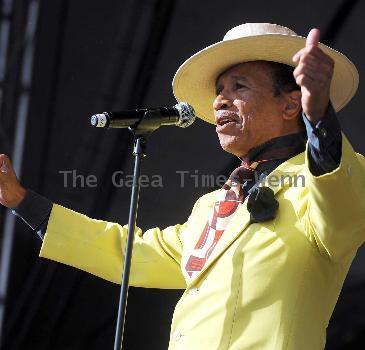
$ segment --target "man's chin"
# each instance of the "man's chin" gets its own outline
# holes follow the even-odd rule
[[[243,147],[238,147],[237,143],[235,142],[223,142],[223,140],[220,140],[220,144],[222,149],[226,152],[236,156],[239,157],[247,153],[246,151],[241,148]]]

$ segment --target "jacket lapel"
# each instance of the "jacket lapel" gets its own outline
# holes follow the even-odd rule
[[[240,205],[217,244],[212,253],[209,257],[200,273],[190,280],[188,287],[197,282],[203,274],[224,252],[242,233],[250,225],[250,214],[247,208],[247,200],[245,200],[243,204]],[[283,163],[267,176],[263,182],[259,184],[260,187],[265,186],[271,188],[276,196],[285,185],[287,185],[290,180],[290,176],[292,177],[298,173],[303,167],[305,153],[303,152]]]

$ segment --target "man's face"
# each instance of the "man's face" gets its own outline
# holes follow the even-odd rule
[[[279,96],[274,98],[272,76],[269,68],[265,62],[247,62],[231,67],[219,76],[216,83],[217,96],[213,103],[215,118],[217,124],[216,129],[222,148],[226,151],[240,157],[245,157],[250,149],[272,138],[285,134],[283,115],[283,111],[285,108],[285,100]]]

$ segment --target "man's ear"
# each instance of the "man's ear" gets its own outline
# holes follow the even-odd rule
[[[287,120],[290,120],[296,118],[300,112],[301,108],[301,91],[299,90],[295,90],[288,93],[285,93],[284,96],[285,104],[283,112],[283,118]]]

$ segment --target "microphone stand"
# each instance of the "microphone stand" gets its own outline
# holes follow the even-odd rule
[[[150,134],[161,126],[158,113],[152,110],[153,111],[146,111],[140,120],[128,129],[133,133],[134,139],[134,146],[133,155],[135,158],[134,172],[129,214],[127,240],[123,271],[119,302],[117,323],[115,337],[114,350],[121,350],[122,346],[125,318],[128,294],[129,282],[134,236],[136,224],[140,187],[141,160],[146,156],[146,139]]]

